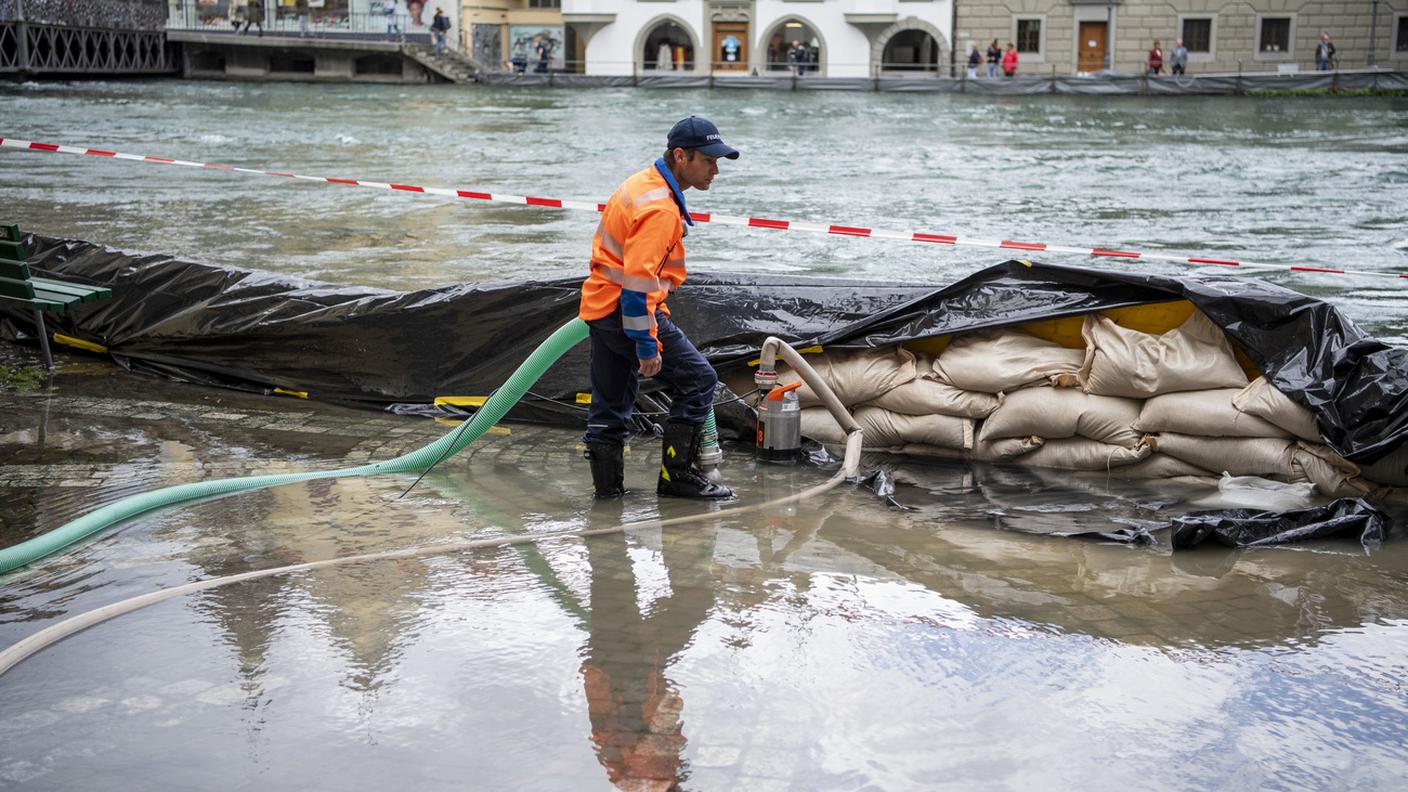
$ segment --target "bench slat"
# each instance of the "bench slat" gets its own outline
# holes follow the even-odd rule
[[[21,261],[16,261],[0,258],[0,277],[10,278],[22,280],[26,280],[30,278],[30,273],[27,264]]]
[[[19,227],[15,224],[5,223],[0,220],[0,239],[19,242],[22,238]]]
[[[36,289],[45,289],[53,292],[72,295],[82,302],[88,302],[111,297],[111,290],[106,287],[99,287],[35,277],[30,279]]]
[[[54,310],[65,310],[70,307],[80,305],[83,301],[81,297],[64,291],[48,289],[36,283],[34,287],[35,297],[62,305],[64,308]]]
[[[27,261],[27,252],[22,243],[16,241],[4,240],[0,240],[0,258],[4,258],[17,261]]]
[[[25,304],[43,311],[63,311],[67,309],[68,305],[62,302],[55,302],[51,300],[36,297],[32,298],[16,297],[0,293],[0,300]]]
[[[28,280],[5,277],[0,277],[0,295],[18,299],[29,299],[35,297],[35,291],[32,283]]]

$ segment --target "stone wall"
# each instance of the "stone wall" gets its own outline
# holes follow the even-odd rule
[[[1212,50],[1206,54],[1190,53],[1189,72],[1226,73],[1275,70],[1293,65],[1303,71],[1315,69],[1315,51],[1321,32],[1329,33],[1336,48],[1339,69],[1361,69],[1368,65],[1372,0],[1330,2],[1326,0],[1126,0],[1109,4],[1048,0],[960,0],[957,5],[956,45],[962,62],[970,42],[977,42],[982,50],[995,37],[1003,47],[1016,38],[1015,21],[1018,17],[1037,17],[1043,20],[1044,46],[1041,54],[1022,53],[1019,73],[1076,73],[1076,18],[1104,19],[1108,7],[1113,20],[1113,68],[1118,71],[1142,73],[1152,41],[1159,40],[1164,53],[1165,73],[1175,39],[1181,36],[1180,20],[1189,17],[1212,18]],[[1395,30],[1399,16],[1408,16],[1408,0],[1379,0],[1374,52],[1375,66],[1402,69],[1408,66],[1408,50],[1396,50]],[[1266,53],[1258,51],[1258,19],[1267,16],[1291,17],[1292,39],[1289,51]]]

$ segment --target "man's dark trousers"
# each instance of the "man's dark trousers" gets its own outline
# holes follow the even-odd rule
[[[638,377],[639,364],[635,342],[623,333],[619,308],[617,312],[601,319],[589,321],[591,345],[591,363],[590,372],[592,395],[585,442],[623,445],[639,388]],[[665,383],[672,400],[669,419],[693,425],[700,425],[706,420],[715,392],[717,376],[707,361],[680,329],[662,313],[656,313],[657,335],[663,346],[661,370],[653,377]]]

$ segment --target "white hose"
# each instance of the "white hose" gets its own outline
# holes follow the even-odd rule
[[[771,366],[778,352],[822,399],[834,417],[848,433],[842,467],[826,482],[796,493],[762,503],[661,520],[654,519],[625,523],[610,528],[582,529],[542,534],[462,541],[427,547],[405,549],[337,558],[254,571],[189,583],[133,597],[72,616],[23,639],[0,652],[0,676],[21,662],[58,641],[114,618],[166,600],[209,589],[269,576],[319,569],[343,564],[395,559],[425,557],[467,550],[598,536],[654,526],[664,527],[746,514],[821,495],[858,473],[862,444],[862,429],[819,375],[793,350],[776,337],[769,337],[764,344],[764,362]]]

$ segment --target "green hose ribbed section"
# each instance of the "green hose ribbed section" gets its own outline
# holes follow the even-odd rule
[[[339,477],[420,471],[458,452],[476,440],[503,417],[562,355],[588,336],[588,327],[581,319],[573,319],[544,340],[469,421],[435,442],[390,460],[349,468],[325,471],[220,479],[173,486],[131,496],[98,509],[28,541],[0,550],[0,573],[11,571],[45,557],[115,524],[147,512],[188,501],[305,481]]]

